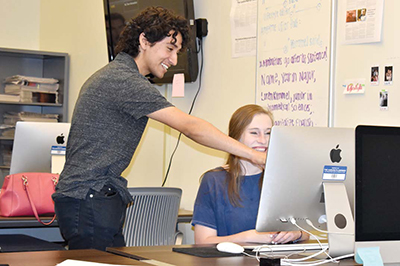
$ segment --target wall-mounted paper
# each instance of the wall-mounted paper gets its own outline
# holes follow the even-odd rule
[[[379,94],[380,100],[380,109],[383,110],[388,110],[388,97],[389,99],[388,91],[386,90],[381,90]]]
[[[371,85],[379,85],[379,66],[377,65],[375,65],[371,67]]]
[[[377,42],[381,42],[381,36],[383,16],[383,0],[373,0],[365,1],[351,0],[347,0],[346,6],[346,10],[345,14],[339,14],[341,15],[345,15],[345,27],[342,32],[345,35],[343,44],[356,44]]]
[[[350,80],[346,80],[342,86],[344,89],[343,93],[346,94],[364,94],[365,92],[365,79],[348,79]]]
[[[257,30],[257,0],[248,0],[244,1],[236,0],[232,0],[231,12],[230,13],[231,30],[232,56],[234,58],[248,56],[255,56],[256,54],[257,36],[256,38]]]
[[[180,74],[174,74],[172,86],[172,97],[184,97],[184,82],[185,82],[183,73],[178,73]]]
[[[387,85],[392,85],[393,77],[393,66],[391,65],[387,65],[386,67],[385,65],[385,69],[384,84]]]

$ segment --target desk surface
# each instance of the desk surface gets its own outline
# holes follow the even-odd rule
[[[178,216],[177,224],[178,223],[190,223],[192,219],[193,213],[193,211],[186,210],[182,209],[179,209]]]
[[[43,225],[37,221],[35,217],[4,217],[0,216],[0,228],[25,228],[44,227],[44,225]],[[187,223],[191,222],[192,217],[193,213],[192,211],[180,209],[179,211],[177,223]],[[45,222],[49,222],[52,218],[52,215],[51,217],[47,216],[40,216],[41,220]],[[58,227],[58,224],[57,219],[49,226],[52,227]]]
[[[204,266],[204,265],[211,266],[217,265],[220,266],[232,266],[251,265],[258,266],[259,262],[253,258],[243,256],[237,257],[209,258],[205,258],[193,256],[175,252],[171,251],[173,246],[152,246],[148,247],[130,247],[112,248],[108,248],[107,251],[116,254],[129,257],[133,259],[137,259],[142,262],[146,262],[146,260],[155,260],[155,261],[181,266],[179,265]],[[189,245],[185,246],[178,246],[181,247],[189,247]]]
[[[136,259],[142,262],[146,262],[146,260],[155,260],[159,262],[167,263],[173,265],[187,265],[198,266],[202,265],[213,266],[242,266],[246,265],[253,266],[251,265],[258,266],[259,262],[254,258],[245,256],[235,257],[207,258],[198,257],[175,252],[171,251],[173,246],[153,246],[149,247],[130,247],[112,248],[108,248],[107,251],[116,254],[129,257],[133,259]],[[357,265],[352,258],[351,259],[343,260],[338,264],[334,263],[324,264],[325,265]],[[195,247],[200,245],[183,245],[175,247]],[[211,245],[202,245],[206,247]]]
[[[0,256],[0,264],[9,264],[9,266],[54,266],[62,262],[67,259],[71,259],[85,261],[114,264],[125,265],[149,265],[142,262],[125,257],[120,256],[105,252],[96,250],[65,250],[63,251],[49,251],[27,252],[1,253]]]

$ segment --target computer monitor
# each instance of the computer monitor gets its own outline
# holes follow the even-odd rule
[[[52,146],[66,146],[68,136],[70,127],[70,123],[39,122],[22,122],[20,121],[16,123],[16,127],[10,167],[10,174],[26,172],[51,172],[51,150]]]
[[[150,80],[155,83],[159,84],[168,83],[172,83],[174,74],[183,73],[185,78],[185,82],[195,82],[198,75],[198,58],[196,42],[197,42],[196,33],[196,29],[194,9],[194,4],[193,0],[134,0],[103,0],[106,26],[107,42],[109,57],[110,61],[114,59],[116,55],[115,50],[120,35],[126,23],[128,22],[146,8],[152,6],[161,6],[171,10],[175,13],[186,18],[190,29],[190,39],[186,48],[179,53],[177,65],[170,68],[163,78],[152,77]]]
[[[400,263],[400,195],[399,191],[400,185],[400,127],[368,126],[358,126],[356,129],[356,175],[355,198],[355,249],[363,247],[379,247],[381,256],[384,263]]]
[[[354,191],[355,143],[354,129],[350,128],[306,127],[282,127],[276,126],[272,128],[267,157],[256,225],[256,230],[262,232],[286,231],[299,230],[290,220],[294,218],[297,224],[306,229],[313,230],[306,222],[307,218],[318,228],[322,230],[331,230],[351,237],[346,240],[336,240],[337,236],[329,235],[329,245],[331,256],[353,250],[354,244]],[[329,185],[339,188],[340,191],[326,192]],[[334,250],[339,244],[343,246],[344,250]],[[341,205],[345,205],[343,212]],[[339,193],[345,194],[339,197]],[[325,200],[329,199],[329,205]]]

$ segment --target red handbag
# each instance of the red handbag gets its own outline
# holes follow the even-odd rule
[[[38,221],[45,225],[51,224],[55,218],[54,203],[51,196],[55,191],[55,187],[58,181],[59,176],[58,174],[44,173],[19,173],[6,176],[0,193],[0,215],[5,217],[24,216],[35,216]],[[40,220],[39,215],[43,215],[48,214],[54,215],[53,219],[50,222],[46,223]]]

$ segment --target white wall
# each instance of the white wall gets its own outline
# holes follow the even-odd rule
[[[355,127],[358,125],[375,125],[400,126],[400,92],[398,88],[399,80],[399,75],[400,53],[398,48],[400,44],[400,37],[397,26],[400,21],[400,18],[395,10],[399,10],[400,6],[400,1],[396,0],[386,0],[384,3],[381,41],[376,43],[345,45],[344,43],[345,14],[346,6],[344,2],[338,0],[338,14],[336,54],[335,74],[335,83],[334,126],[339,127]],[[365,94],[343,94],[343,85],[348,80],[365,79]],[[385,66],[393,66],[393,81],[392,85],[384,85],[384,74]],[[380,73],[379,80],[379,85],[371,85],[370,78],[372,66],[379,66]],[[387,110],[381,110],[380,105],[379,92],[384,89],[389,93]]]
[[[0,0],[2,7],[7,4],[10,8],[0,10],[0,34],[0,46],[11,48],[36,49],[58,52],[67,52],[70,57],[69,120],[71,115],[81,86],[90,75],[107,63],[106,37],[104,24],[103,3],[99,0],[71,0],[67,1],[55,0]],[[209,23],[209,34],[204,39],[204,66],[201,91],[192,114],[210,122],[222,131],[226,133],[230,115],[240,106],[249,103],[254,103],[255,95],[255,57],[232,59],[231,55],[229,14],[231,1],[195,0],[195,18],[206,18]],[[162,124],[152,121],[149,126],[130,167],[124,173],[128,180],[130,186],[160,186],[172,151],[175,145],[177,133]],[[224,164],[225,154],[198,145],[184,137],[174,158],[167,185],[183,188],[182,208],[192,210],[201,174],[209,169]],[[157,88],[175,105],[187,113],[198,86],[198,82],[186,85],[185,98],[171,98],[171,86],[165,85]],[[30,43],[26,41],[26,36],[31,36]]]
[[[239,107],[248,103],[255,103],[255,56],[251,57],[232,59],[231,55],[230,30],[230,22],[229,17],[231,1],[195,0],[195,18],[207,18],[209,34],[204,39],[204,66],[201,90],[197,100],[192,114],[210,122],[222,131],[227,133],[229,117]],[[183,196],[182,207],[192,210],[199,183],[200,176],[209,169],[219,166],[225,162],[226,154],[203,147],[191,141],[184,137],[175,156],[170,174],[169,185],[183,188]],[[198,82],[186,85],[186,94],[184,99],[175,98],[171,100],[179,109],[187,111],[198,87]],[[175,146],[175,139],[168,144]]]
[[[40,0],[0,0],[0,47],[20,49],[39,49],[39,40],[40,18]]]
[[[69,121],[71,118],[74,106],[79,93],[80,88],[86,79],[98,69],[108,63],[107,54],[106,36],[104,26],[104,18],[102,1],[94,0],[87,0],[83,1],[75,0],[65,1],[55,0],[41,0],[40,17],[40,50],[69,53],[70,59],[70,64],[69,103]]]

